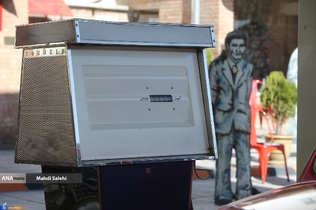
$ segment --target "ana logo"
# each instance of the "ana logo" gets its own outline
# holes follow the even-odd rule
[[[11,181],[13,181],[13,176],[2,176],[2,180]]]

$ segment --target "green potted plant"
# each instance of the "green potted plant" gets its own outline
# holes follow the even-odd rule
[[[275,130],[273,134],[274,142],[280,143],[284,144],[285,148],[286,158],[288,158],[290,154],[292,141],[294,136],[282,132],[283,125],[293,116],[294,116],[296,111],[297,95],[297,89],[294,83],[289,82],[285,77],[282,71],[272,71],[266,79],[265,85],[261,91],[260,96],[261,105],[264,110],[269,110],[270,107],[272,111],[271,114],[272,121],[275,126]],[[270,160],[274,159],[277,160],[283,160],[282,152],[278,151],[274,151],[270,156]],[[270,141],[271,134],[265,135],[266,141]]]
[[[210,64],[214,59],[213,52],[212,54],[212,49],[210,48],[206,48],[205,50],[206,54],[207,66],[210,66]]]

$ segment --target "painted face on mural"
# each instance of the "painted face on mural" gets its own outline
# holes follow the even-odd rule
[[[243,55],[245,52],[246,48],[245,43],[243,39],[232,39],[228,47],[228,52],[230,57],[235,61],[240,61],[238,60],[242,59]]]

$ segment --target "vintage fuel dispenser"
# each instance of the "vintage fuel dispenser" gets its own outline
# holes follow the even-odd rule
[[[217,154],[210,95],[208,73],[204,49],[216,46],[213,26],[113,22],[79,19],[66,20],[16,26],[16,43],[14,47],[23,49],[18,125],[18,137],[16,145],[15,163],[41,164],[43,173],[82,173],[83,183],[68,184],[44,183],[46,209],[173,209],[190,209],[191,177],[195,160],[216,159]]]

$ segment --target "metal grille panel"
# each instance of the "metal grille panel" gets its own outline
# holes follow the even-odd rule
[[[18,130],[19,128],[18,140],[16,148],[16,163],[47,163],[57,165],[76,165],[77,163],[73,119],[71,105],[70,91],[68,79],[67,62],[66,55],[58,56],[48,56],[28,58],[24,58],[23,63],[20,97],[19,120]]]

